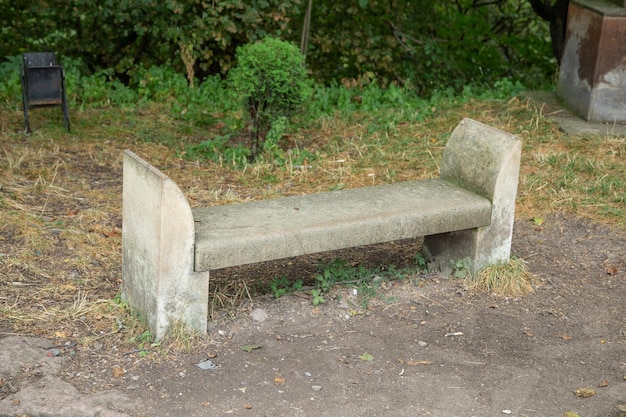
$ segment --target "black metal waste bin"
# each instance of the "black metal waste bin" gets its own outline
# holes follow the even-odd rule
[[[70,123],[66,100],[65,83],[65,76],[63,68],[58,62],[54,53],[48,52],[39,52],[37,53],[24,53],[21,69],[21,76],[23,91],[23,106],[25,122],[25,132],[30,133],[28,113],[29,109],[41,107],[61,106],[67,130],[70,131]]]

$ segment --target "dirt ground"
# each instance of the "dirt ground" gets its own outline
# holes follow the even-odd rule
[[[149,361],[135,351],[128,351],[105,338],[86,347],[45,345],[41,355],[4,378],[0,393],[0,416],[96,415],[101,416],[209,416],[230,415],[253,416],[499,416],[556,417],[572,411],[581,417],[620,416],[619,404],[626,404],[626,236],[602,225],[556,214],[539,226],[527,219],[518,219],[514,229],[513,254],[525,259],[538,280],[536,293],[518,300],[465,292],[461,280],[422,275],[418,281],[390,283],[366,311],[360,309],[359,296],[350,289],[338,289],[326,304],[314,307],[306,297],[295,295],[257,299],[232,319],[222,321],[209,332],[209,342],[184,354],[180,353]],[[53,391],[45,392],[46,386],[59,388],[70,396]],[[55,367],[47,367],[37,361],[55,360]],[[58,379],[48,380],[46,369]],[[215,369],[198,368],[204,362]],[[593,389],[596,394],[588,396],[586,389]],[[73,402],[87,408],[69,406]]]
[[[159,353],[157,348],[142,352],[137,341],[127,342],[132,330],[117,331],[127,325],[105,309],[119,289],[121,225],[121,145],[110,141],[101,146],[78,143],[73,148],[31,152],[33,182],[44,167],[53,167],[66,175],[49,174],[45,192],[26,192],[13,209],[33,212],[23,228],[5,221],[0,238],[0,298],[5,306],[17,305],[32,318],[14,317],[9,308],[0,310],[0,416],[27,417],[307,416],[558,417],[619,417],[626,400],[626,232],[571,215],[553,214],[545,217],[542,225],[521,216],[515,223],[512,254],[527,261],[528,268],[537,278],[536,292],[524,298],[512,299],[465,291],[461,280],[442,278],[436,274],[415,276],[412,280],[387,283],[365,310],[361,308],[361,295],[348,288],[337,289],[317,307],[303,294],[256,298],[239,309],[239,315],[221,317],[211,328],[206,341],[194,344],[188,352]],[[294,259],[221,272],[223,279],[263,274],[272,278],[279,272],[295,279],[315,272],[320,257]],[[400,266],[416,252],[418,241],[334,254],[353,263],[372,264],[383,262]],[[197,204],[203,203],[199,190],[207,187],[199,178],[185,187]],[[0,193],[18,195],[27,184],[12,182],[0,184]],[[172,172],[182,172],[178,159],[160,158],[161,166],[169,164]],[[82,300],[97,304],[84,319]],[[16,112],[14,125],[20,126],[21,114]],[[81,259],[78,265],[64,259]],[[12,164],[19,168],[17,155]]]

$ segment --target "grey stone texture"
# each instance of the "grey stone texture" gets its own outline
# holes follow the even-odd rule
[[[177,185],[168,177],[130,151],[126,151],[123,160],[122,293],[122,299],[147,319],[151,331],[158,339],[162,338],[173,324],[180,321],[192,328],[206,330],[208,311],[208,271],[194,272],[195,229],[193,215],[185,196]]]
[[[321,252],[422,236],[489,225],[490,221],[491,205],[489,200],[441,179],[423,180],[282,198],[230,205],[205,208],[194,210],[196,222],[196,251],[195,270],[209,270]]]
[[[183,193],[168,177],[130,151],[124,152],[123,211],[123,273],[122,298],[147,319],[151,330],[158,339],[162,338],[173,324],[180,322],[195,330],[205,331],[207,324],[209,271],[226,267],[389,241],[425,236],[425,246],[433,258],[442,265],[467,258],[471,270],[476,271],[489,264],[505,262],[509,259],[522,141],[506,133],[470,119],[463,119],[455,129],[445,149],[439,178],[299,196],[191,210]]]
[[[23,380],[29,384],[0,400],[0,416],[36,416],[59,417],[126,417],[140,406],[139,402],[128,397],[115,390],[111,390],[92,394],[82,394],[71,384],[60,379],[57,375],[63,364],[63,358],[55,355],[53,345],[47,339],[17,336],[11,336],[0,339],[0,380]]]

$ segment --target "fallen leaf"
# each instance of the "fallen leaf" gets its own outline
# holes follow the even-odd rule
[[[14,405],[12,406],[16,406],[20,405],[20,401],[19,399],[15,399],[16,400],[13,400],[12,404]]]
[[[244,404],[243,408],[246,409],[252,409],[252,406],[248,404]]]
[[[530,220],[532,220],[535,226],[540,226],[544,223],[544,219],[540,217],[534,217]]]
[[[417,361],[411,359],[407,361],[407,364],[411,366],[424,365],[430,365],[433,363],[430,361],[425,360]]]
[[[562,339],[567,341],[572,339],[572,337],[568,335],[560,335],[562,336],[558,336],[561,338],[562,338]]]
[[[281,385],[285,383],[286,379],[281,377],[275,377],[274,380],[274,384],[277,385]]]
[[[626,413],[626,405],[624,404],[618,404],[618,408],[622,411],[625,411]]]
[[[605,380],[601,382],[598,386],[599,387],[607,387],[609,384],[608,380]]]
[[[610,265],[606,270],[607,274],[611,275],[612,276],[617,274],[618,273],[618,269],[617,266],[613,265]]]
[[[112,374],[114,378],[118,378],[122,377],[125,373],[125,370],[122,368],[118,366],[117,366],[112,369]]]
[[[207,352],[207,357],[210,359],[216,358],[217,357],[217,353],[213,352]]]
[[[574,412],[565,412],[564,415],[564,417],[580,417],[580,415],[578,413]]]
[[[115,229],[107,230],[102,230],[102,234],[106,237],[115,237],[120,235],[121,233],[121,231],[117,228],[113,228]]]
[[[261,345],[251,344],[249,345],[245,345],[240,347],[240,349],[247,352],[251,352],[253,350],[260,349],[261,347]]]
[[[596,393],[595,389],[591,388],[579,388],[574,391],[574,394],[578,397],[583,398],[587,398],[595,395]]]
[[[360,358],[361,360],[371,362],[374,358],[372,355],[367,352],[364,352],[363,354],[359,356],[359,360]]]
[[[55,333],[55,337],[60,338],[66,338],[72,335],[72,332],[68,330],[64,331],[56,331]]]

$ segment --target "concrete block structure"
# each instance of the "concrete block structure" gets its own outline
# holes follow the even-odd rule
[[[209,271],[221,268],[390,241],[425,236],[425,245],[433,260],[443,265],[462,259],[468,260],[472,271],[476,272],[487,265],[508,262],[510,252],[522,141],[504,132],[470,119],[463,119],[455,129],[447,144],[438,178],[220,206],[191,209],[183,192],[170,178],[130,151],[124,152],[123,205],[123,266],[122,299],[146,319],[153,334],[161,340],[177,321],[191,329],[206,331],[208,315]]]
[[[587,121],[621,123],[626,122],[626,10],[623,0],[571,0],[569,4],[564,50],[560,68],[557,93],[572,110]]]

